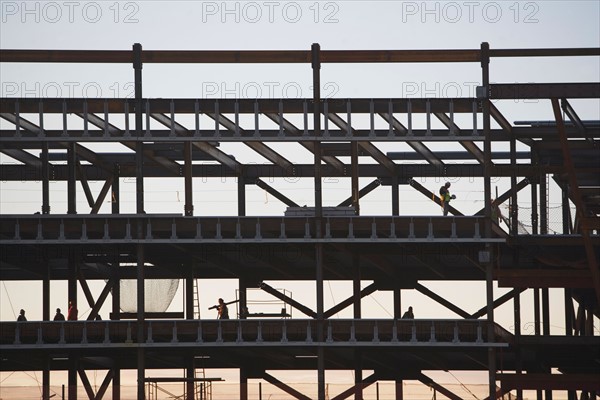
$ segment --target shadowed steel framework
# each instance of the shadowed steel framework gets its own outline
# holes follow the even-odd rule
[[[120,399],[120,374],[123,369],[138,370],[138,399],[145,399],[145,385],[160,380],[146,377],[147,369],[185,369],[186,399],[198,398],[195,392],[197,359],[207,368],[239,368],[239,399],[248,399],[248,379],[263,379],[298,399],[309,397],[274,377],[267,370],[317,370],[317,398],[326,399],[326,370],[354,370],[355,383],[334,399],[361,398],[364,388],[381,380],[396,381],[395,398],[403,399],[402,380],[418,380],[451,399],[461,398],[423,374],[424,370],[487,370],[490,400],[512,391],[520,399],[524,390],[537,390],[537,399],[551,399],[553,390],[566,391],[570,400],[600,393],[600,340],[594,334],[594,317],[599,317],[600,124],[579,119],[572,99],[600,99],[600,82],[568,83],[490,84],[490,59],[534,57],[600,57],[599,48],[492,49],[484,42],[478,50],[406,50],[326,51],[316,44],[306,51],[147,51],[138,43],[129,51],[45,50],[0,50],[1,63],[130,63],[134,68],[135,98],[0,98],[1,117],[15,126],[1,131],[0,151],[20,164],[2,164],[0,181],[38,181],[42,192],[41,213],[33,215],[1,214],[1,279],[42,281],[43,322],[0,322],[1,371],[42,370],[44,400],[50,397],[50,371],[68,370],[68,399],[77,398],[78,375],[90,399],[101,399],[112,386],[112,399]],[[312,99],[155,99],[142,96],[142,65],[151,63],[259,63],[270,69],[276,64],[303,63],[312,67]],[[323,63],[480,63],[482,75],[476,98],[321,98],[320,68]],[[284,319],[250,318],[242,312],[235,320],[203,320],[194,318],[194,280],[238,278],[240,311],[247,307],[247,289],[259,287],[303,313],[303,318]],[[471,216],[449,206],[449,216],[400,216],[399,185],[408,185],[439,205],[440,199],[419,183],[419,177],[482,177],[485,207]],[[238,216],[208,217],[193,213],[193,178],[236,177],[238,184]],[[145,213],[144,188],[145,178],[184,178],[185,200],[182,214]],[[152,313],[144,311],[145,279],[183,279],[186,287],[184,313]],[[471,314],[419,283],[426,280],[486,282],[487,300],[480,310]],[[50,281],[68,280],[68,298],[76,300],[79,285],[91,309],[87,321],[50,322]],[[501,99],[548,99],[554,120],[520,125],[510,123],[493,101]],[[400,293],[413,288],[457,314],[457,319],[401,319]],[[245,192],[248,185],[258,186],[289,207],[285,216],[246,216]],[[532,233],[519,234],[518,207],[511,206],[507,232],[497,224],[493,208],[507,201],[516,206],[518,192],[531,188]],[[268,177],[311,178],[314,183],[314,207],[303,207],[268,183]],[[316,282],[316,309],[312,309],[263,283],[269,280],[308,280]],[[394,319],[362,319],[360,300],[376,291],[392,291]],[[551,175],[563,193],[563,234],[548,236],[547,179]],[[360,198],[382,186],[391,187],[391,215],[361,216]],[[548,288],[564,288],[566,332],[550,335]],[[326,177],[350,178],[350,197],[335,207],[323,206],[322,179]],[[353,281],[353,295],[328,309],[324,308],[323,280]],[[218,148],[221,142],[243,143],[271,164],[245,164]],[[269,145],[277,142],[296,143],[315,155],[313,164],[292,163]],[[533,288],[535,324],[534,335],[522,335],[520,295]],[[137,283],[137,313],[120,312],[119,281],[134,278]],[[67,181],[67,214],[53,214],[50,209],[49,181]],[[136,178],[136,213],[120,213],[120,178]],[[514,303],[514,333],[494,321],[494,309],[510,300]],[[84,146],[89,143],[119,143],[133,151],[126,153],[95,152]],[[400,142],[410,145],[412,153],[384,153],[373,143]],[[510,188],[492,203],[491,179],[510,178]],[[90,384],[86,370],[109,370],[97,392]],[[94,321],[101,307],[112,294],[111,320]],[[428,143],[460,144],[462,151],[432,151]],[[83,188],[90,210],[77,210],[77,184]],[[96,299],[89,289],[88,280],[105,280],[105,287]],[[82,119],[84,129],[74,129],[66,124],[69,113]],[[43,124],[47,115],[63,116],[62,128]],[[513,289],[499,298],[493,296],[493,282]],[[330,319],[346,307],[353,307],[353,319]],[[511,151],[492,153],[492,142],[507,142]],[[111,213],[98,213],[109,192],[112,197]],[[90,189],[89,180],[101,180],[105,184],[96,196]],[[459,126],[454,117],[458,114],[472,116],[472,124]],[[352,123],[358,113],[368,116],[368,125]],[[264,129],[258,122],[266,116],[275,128]],[[425,119],[425,126],[412,124],[415,115]],[[444,129],[432,129],[432,119],[442,122]],[[569,201],[577,207],[575,219],[570,216]],[[200,124],[207,116],[215,123],[210,126]],[[359,177],[373,180],[360,188]],[[361,279],[374,282],[361,290]],[[37,125],[25,116],[39,115]],[[456,159],[467,160],[460,165],[447,162]],[[528,148],[517,153],[517,143]],[[424,160],[418,166],[408,160]],[[396,117],[406,115],[406,124]]]

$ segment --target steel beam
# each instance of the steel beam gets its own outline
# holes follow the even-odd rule
[[[576,206],[578,220],[582,220],[587,217],[584,203],[583,203],[575,169],[569,147],[569,142],[565,132],[565,127],[558,101],[558,99],[554,98],[551,101],[558,130],[558,134],[562,149],[564,162],[568,171],[569,180],[569,184],[571,192],[571,197]],[[596,251],[590,237],[590,230],[584,228],[581,231],[592,280],[596,294],[597,303],[600,304],[600,271],[596,255]]]
[[[284,157],[279,154],[272,149],[261,142],[249,141],[242,141],[245,145],[249,147],[260,155],[274,164],[278,165],[284,169],[293,171],[294,167],[292,163]],[[222,114],[217,115],[213,113],[207,113],[206,115],[218,122],[231,132],[235,132],[236,135],[249,136],[248,133],[237,124],[230,120]]]
[[[104,303],[106,299],[115,285],[114,279],[109,279],[106,283],[104,287],[97,300],[90,305],[92,309],[91,310],[87,320],[95,320],[96,316],[97,316],[100,309]]]
[[[312,105],[312,98],[274,99],[238,99],[226,98],[216,99],[208,98],[204,99],[182,98],[174,99],[144,98],[143,103],[149,105],[152,113],[169,114],[173,106],[178,114],[196,115],[197,107],[201,110],[214,110],[215,102],[219,103],[219,114],[233,114],[237,111],[241,114],[254,115],[257,102],[259,107],[259,112],[271,118],[274,114],[278,124],[280,107],[282,103],[286,114],[304,114],[307,105]],[[18,110],[19,115],[38,114],[41,101],[44,114],[63,114],[65,105],[68,111],[75,114],[84,113],[84,103],[89,116],[93,113],[102,114],[107,110],[109,115],[118,114],[124,117],[126,105],[132,111],[135,106],[135,99],[125,98],[58,98],[0,97],[0,116],[16,124],[15,114]],[[437,113],[446,113],[452,101],[454,114],[467,114],[472,115],[474,98],[393,98],[391,102],[394,110],[406,110],[410,102],[412,114]],[[352,98],[352,113],[369,114],[372,110],[376,113],[389,113],[390,98]],[[548,123],[525,127],[512,127],[518,136],[530,131],[536,135],[546,136],[550,133]],[[328,113],[347,113],[346,100],[328,99]],[[439,130],[431,130],[431,135],[442,135],[447,140],[452,140],[447,129]],[[570,98],[568,89],[562,94],[557,86],[556,97],[561,98]],[[417,140],[417,138],[395,135],[390,140]],[[376,136],[389,136],[389,129],[375,130]],[[427,130],[413,130],[413,136],[427,136]],[[98,131],[88,131],[88,134],[97,133],[104,137],[104,126]],[[358,132],[365,133],[367,138],[371,132],[369,128]],[[16,128],[8,131],[13,137],[16,133]],[[570,125],[569,129],[577,133],[576,127]],[[56,131],[59,135],[64,133],[63,128]],[[589,98],[596,98],[591,89]],[[518,100],[522,97],[507,97],[512,100]],[[279,128],[273,131],[277,135],[281,133]],[[502,134],[497,140],[506,140]],[[106,138],[117,141],[121,138]],[[344,139],[346,139],[346,132],[342,132]],[[21,124],[20,129],[28,129]],[[40,134],[38,129],[34,134]],[[501,128],[498,133],[504,132]],[[598,129],[597,124],[594,129]]]
[[[577,98],[596,98],[600,97],[600,83],[590,82],[585,83],[549,83],[527,84],[492,84],[489,88],[489,99],[511,99],[518,100],[535,99],[568,98],[572,99]]]
[[[416,283],[415,288],[416,290],[449,309],[464,318],[472,318],[470,314],[437,294],[419,283]]]
[[[458,142],[476,159],[483,164],[484,162],[484,155],[480,148],[472,141],[466,141],[462,140]],[[433,114],[441,121],[441,122],[458,136],[461,136],[461,129],[447,116],[445,112],[437,112]]]
[[[351,145],[351,195],[349,198],[349,202],[347,206],[351,205],[353,207],[355,215],[360,215],[360,201],[361,195],[359,187],[359,175],[358,170],[359,166],[358,153],[359,151],[357,142],[352,142]],[[364,191],[362,195],[365,195]]]
[[[266,283],[262,282],[259,286],[259,288],[297,309],[306,315],[312,318],[316,318],[317,314],[312,310],[308,307],[285,295],[281,293]]]
[[[217,161],[233,170],[239,176],[242,172],[242,164],[237,161],[232,157],[226,154],[209,143],[205,142],[192,142],[193,145],[213,158]],[[175,132],[189,137],[192,133],[186,128],[169,117],[159,113],[151,113],[151,117],[167,127],[173,127]]]
[[[90,208],[94,207],[94,198],[91,191],[85,172],[81,167],[81,163],[77,158],[76,163],[76,165],[79,178],[79,180],[83,189],[87,201]]]
[[[462,400],[462,398],[453,393],[449,390],[445,388],[441,385],[435,382],[429,377],[421,373],[420,373],[417,379],[425,385],[436,390],[441,393],[445,396],[452,400]]]
[[[183,144],[184,162],[184,187],[185,195],[184,214],[187,216],[193,216],[193,191],[192,158],[192,145],[189,141]]]
[[[431,164],[442,168],[444,164],[442,160],[435,155],[431,150],[420,141],[407,141],[406,143],[410,146],[420,155]],[[407,134],[408,130],[405,126],[392,115],[388,113],[379,113],[380,116],[387,122],[392,125],[393,128],[398,131],[402,134]],[[390,157],[389,154],[386,156]]]
[[[569,118],[571,122],[575,125],[580,132],[585,133],[586,129],[582,121],[566,98],[562,98],[561,101],[561,108]]]
[[[364,152],[368,154],[376,161],[388,169],[391,173],[395,173],[396,169],[396,164],[390,159],[380,150],[370,142],[363,141],[359,141],[358,144],[363,150]],[[329,113],[326,117],[330,120],[343,131],[345,132],[349,131],[354,132],[356,131],[345,121],[335,113]]]
[[[549,374],[541,373],[513,374],[501,373],[497,375],[501,383],[502,388],[511,390],[515,389],[528,390],[536,390],[540,389],[549,390],[575,390],[600,391],[600,381],[597,374],[574,373],[572,374]]]
[[[113,182],[113,176],[109,176],[107,180],[105,182],[97,198],[93,203],[92,205],[91,214],[97,214],[108,193],[112,186]]]
[[[109,384],[110,384],[114,377],[114,370],[110,369],[103,380],[101,385],[96,394],[95,400],[101,400],[106,392],[108,388]],[[114,398],[113,396],[113,400],[117,400]],[[114,386],[115,382],[113,382]]]
[[[146,50],[141,53],[141,62],[146,63],[269,63],[311,63],[311,52],[298,50],[257,50],[233,51],[221,50],[191,51],[169,50]],[[351,50],[331,50],[322,52],[322,62],[329,63],[364,63],[451,62],[477,62],[479,58],[479,50],[365,50],[361,51]],[[33,63],[37,62],[54,63],[131,63],[131,52],[122,50],[25,50],[3,49],[0,53],[1,62],[26,62]],[[579,51],[586,53],[584,48]]]
[[[255,184],[262,189],[276,198],[289,207],[300,207],[299,205],[280,192],[275,189],[259,178],[254,181],[254,185]]]
[[[80,268],[77,272],[78,274],[78,279],[87,301],[90,308],[94,308],[95,301],[93,295],[90,290],[86,280]]]
[[[141,55],[143,63],[199,63],[311,63],[310,51],[294,50],[203,50],[196,51],[174,50],[144,50]],[[321,51],[321,63],[421,63],[478,62],[480,58],[480,49],[439,49],[439,50],[338,50]],[[131,52],[124,50],[50,50],[2,49],[0,53],[1,62],[49,63],[131,63]],[[600,48],[542,48],[540,49],[495,49],[490,51],[490,57],[535,57],[596,56],[600,55]]]
[[[523,288],[514,288],[514,289],[506,293],[494,301],[493,304],[494,309],[505,303],[511,299],[520,296],[518,295],[527,289]],[[472,314],[469,318],[477,319],[487,314],[487,305],[476,312]]]
[[[358,191],[358,193],[348,198],[336,206],[339,207],[347,207],[353,205],[354,203],[358,204],[358,199],[360,199],[366,195],[374,190],[381,185],[381,179],[376,179]]]
[[[361,392],[368,387],[374,383],[378,380],[376,373],[373,373],[358,383],[357,383],[336,396],[331,398],[331,400],[343,400],[348,398],[352,395]]]
[[[42,145],[41,159],[42,163],[42,201],[42,205],[41,209],[42,213],[46,215],[50,213],[50,169],[51,165],[49,161],[49,147],[47,142]]]
[[[530,182],[528,178],[525,178],[505,192],[501,195],[497,197],[496,201],[496,205],[499,205],[503,203],[528,185]],[[484,208],[478,211],[478,212],[474,214],[476,216],[483,215],[486,209]]]
[[[142,59],[141,61],[142,45],[136,42],[133,46],[133,52],[134,85],[135,107],[135,134],[139,139],[142,135],[143,110],[142,93]],[[140,214],[144,213],[144,148],[143,142],[135,142],[136,166],[136,212]],[[138,398],[140,393],[138,388]]]
[[[327,319],[331,317],[347,307],[348,307],[354,303],[357,297],[353,295],[353,296],[349,297],[336,305],[332,307],[328,310],[324,312],[324,318]],[[362,298],[374,293],[377,289],[376,283],[372,283],[360,291],[358,298]]]
[[[259,177],[279,178],[288,177],[294,178],[303,177],[309,178],[314,174],[315,164],[296,164],[297,174],[292,174],[274,165],[239,164],[239,171],[245,170],[248,178],[255,179]],[[0,181],[38,181],[43,179],[39,169],[23,165],[10,165],[4,164],[0,172]],[[399,165],[397,176],[400,184],[406,184],[410,178],[425,177],[440,178],[440,171],[433,166],[424,164]],[[204,165],[193,165],[192,171],[194,176],[201,176],[209,178],[230,177],[234,178],[239,176],[235,170],[231,170],[228,166],[203,164]],[[359,167],[360,177],[382,178],[382,185],[389,185],[393,176],[386,168],[378,164],[364,164]],[[458,177],[482,177],[483,169],[480,165],[470,164],[454,164],[447,169],[447,176]],[[558,166],[519,165],[515,167],[518,176],[527,176],[531,177],[545,173],[564,173],[564,167]],[[100,170],[93,165],[81,165],[91,180],[106,180],[113,172],[112,168],[108,171]],[[180,176],[169,172],[167,174],[162,166],[152,165],[147,165],[144,172],[146,177],[169,177]],[[67,165],[56,165],[52,169],[52,180],[59,181],[66,181],[68,177]],[[512,172],[512,168],[496,166],[492,169],[494,177],[508,177]],[[128,165],[119,165],[120,177],[135,177],[135,167]],[[348,175],[331,168],[322,168],[322,177],[348,177]],[[591,167],[577,170],[592,175],[600,174],[600,167]],[[429,192],[426,196],[431,197]]]
[[[144,145],[143,150],[143,155],[162,166],[174,176],[180,175],[180,169],[179,164],[165,157],[160,156],[156,156],[149,145]],[[118,137],[123,137],[124,132],[115,126],[109,123],[103,119],[92,113],[87,113],[87,120],[93,125],[101,129],[105,129],[112,135]],[[78,151],[78,155],[83,158],[95,165],[97,165],[108,171],[110,168],[103,160],[88,150],[88,154],[84,153],[82,157],[81,151]],[[135,152],[136,150],[137,142],[129,141],[119,141],[123,146],[127,147]],[[79,113],[77,115],[83,119],[85,114]]]
[[[67,185],[67,214],[77,214],[76,207],[76,192],[76,185],[77,175],[76,171],[77,157],[76,153],[75,148],[78,145],[74,143],[70,143],[67,150],[67,158],[68,156],[67,165],[68,174]]]
[[[554,57],[577,56],[596,56],[600,55],[600,48],[593,47],[595,48],[546,48],[514,49],[490,49],[489,53],[491,57]]]
[[[91,384],[84,369],[80,367],[78,370],[78,373],[83,385],[89,400],[95,399],[96,397],[93,389],[92,388]]]
[[[282,117],[280,118],[278,114],[270,113],[263,114],[278,125],[282,124],[283,129],[287,134],[295,136],[301,137],[302,135],[298,128],[286,119]],[[337,170],[343,173],[345,172],[345,167],[343,163],[338,159],[334,156],[324,155],[323,151],[321,159],[325,162]],[[300,141],[299,144],[304,147],[309,151],[314,154],[314,145],[312,142],[304,141]]]
[[[264,380],[276,387],[282,390],[291,396],[297,399],[304,400],[310,400],[310,398],[304,395],[300,392],[285,384],[266,372],[264,372],[261,376]]]
[[[434,154],[437,159],[444,160],[468,160],[470,161],[475,159],[471,153],[464,151],[436,151]],[[388,152],[387,155],[392,160],[410,161],[417,160],[425,160],[420,154],[412,152]],[[492,152],[492,159],[506,160],[510,160],[510,152],[501,151]],[[517,154],[517,158],[521,160],[529,160],[532,154],[528,151],[519,151]],[[343,149],[334,147],[331,151],[336,151],[338,155],[346,155]],[[335,142],[335,144],[331,144],[331,146],[342,145]]]
[[[485,217],[484,221],[485,227],[483,237],[488,238],[492,237],[491,182],[491,178],[493,163],[491,157],[491,138],[490,103],[489,99],[484,98],[481,103],[483,118],[484,149],[483,154],[484,176],[484,191]],[[494,320],[493,289],[493,278],[492,273],[495,266],[493,263],[495,259],[495,249],[487,243],[484,250],[488,253],[489,260],[485,263],[486,279],[487,320],[493,322],[487,326],[487,336],[490,343],[494,343],[494,333],[493,324]],[[489,43],[481,42],[481,51],[482,85],[487,92],[490,82],[490,74],[489,70],[490,58],[489,54],[490,48]],[[487,350],[488,356],[488,385],[490,398],[494,395],[496,386],[495,382],[496,368],[496,353],[493,347],[489,346]]]
[[[417,190],[433,201],[437,204],[441,206],[441,202],[439,196],[430,191],[415,180],[414,179],[410,179],[409,183],[411,187],[415,188]],[[456,216],[463,216],[463,214],[459,211],[449,204],[448,209],[450,213]]]
[[[36,157],[28,152],[20,149],[16,149],[0,148],[0,152],[1,152],[14,159],[27,165],[37,168],[42,168],[42,162],[40,158]]]

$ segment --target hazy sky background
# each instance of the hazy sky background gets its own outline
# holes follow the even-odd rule
[[[5,49],[131,49],[133,43],[141,43],[145,50],[269,50],[273,49],[308,50],[312,43],[320,43],[322,50],[349,49],[476,49],[486,40],[492,48],[598,47],[600,43],[600,1],[463,1],[452,2],[424,1],[259,1],[255,2],[219,1],[77,1],[71,2],[1,1],[0,48]],[[247,65],[154,65],[143,65],[143,96],[169,98],[187,97],[196,98],[312,97],[312,71],[309,64]],[[461,64],[398,64],[322,65],[322,97],[472,97],[482,78],[479,63]],[[133,70],[131,65],[47,64],[12,64],[0,63],[1,97],[127,97],[133,94]],[[491,82],[527,82],[600,81],[600,65],[597,57],[553,59],[492,59],[490,70]],[[236,215],[235,180],[202,182],[199,178],[194,184],[195,215]],[[19,309],[24,307],[30,320],[41,319],[41,283],[3,282],[0,291],[0,320],[14,320]],[[41,208],[41,184],[0,183],[0,213],[32,214]],[[183,180],[173,179],[156,183],[149,179],[145,183],[148,212],[183,212]],[[471,313],[485,305],[484,283],[424,283]],[[495,104],[511,120],[553,119],[549,102],[506,101]],[[483,207],[483,191],[481,179],[452,180],[458,198],[454,205],[466,214],[472,213]],[[454,318],[453,313],[413,291],[403,291],[403,309],[412,304],[418,318]],[[257,188],[247,187],[247,215],[281,215],[286,207]],[[234,298],[237,281],[200,282],[202,318],[214,318],[206,309],[219,297]],[[401,187],[401,214],[440,215],[439,207],[423,201],[422,195],[405,186]],[[290,181],[276,180],[271,183],[300,204],[313,204],[312,180]],[[363,300],[363,316],[388,318],[393,309],[391,292],[379,292]],[[390,189],[381,187],[361,201],[361,212],[367,215],[390,214]],[[335,205],[350,195],[350,181],[341,179],[324,181],[324,205]],[[295,298],[314,308],[314,283],[271,282],[274,286],[291,290]],[[326,308],[351,295],[351,282],[325,284]],[[562,290],[551,290],[553,333],[564,333]],[[312,162],[310,153],[299,150],[300,145],[269,144],[293,162]],[[222,144],[220,148],[244,162],[265,162],[242,144]],[[52,213],[66,212],[66,183],[51,183]],[[123,181],[122,212],[135,212],[135,183],[133,179]],[[582,119],[600,119],[598,101],[572,101]],[[51,308],[67,308],[66,282],[52,282]],[[522,295],[524,333],[533,321],[531,290]],[[497,309],[496,320],[512,331],[512,301]],[[384,151],[407,151],[408,145],[398,143],[377,145]],[[441,178],[421,181],[434,192],[440,186]],[[519,198],[524,214],[530,201],[528,188]],[[95,151],[122,149],[119,145],[91,145]],[[494,180],[500,194],[509,188],[508,180]],[[559,205],[559,192],[552,186],[550,205]],[[79,194],[78,212],[89,212],[83,195]],[[177,295],[171,309],[182,310],[182,294]],[[89,311],[80,292],[80,317]],[[433,151],[453,147],[447,144],[430,144]],[[352,317],[350,307],[336,317]],[[68,125],[75,127],[82,122],[71,117]],[[103,182],[90,184],[96,194]],[[110,301],[100,314],[108,316]],[[99,212],[111,212],[108,202]],[[100,292],[101,284],[93,285],[94,294]],[[3,164],[15,161],[0,155]],[[1,129],[14,127],[2,120]],[[495,289],[496,298],[507,289]],[[493,150],[508,150],[499,145]],[[361,180],[361,187],[371,180]]]

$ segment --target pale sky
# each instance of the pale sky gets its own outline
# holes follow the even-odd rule
[[[1,49],[130,49],[137,41],[147,50],[270,50],[274,49],[307,50],[317,41],[323,50],[348,49],[476,49],[486,40],[492,48],[600,47],[600,2],[595,1],[329,1],[245,1],[104,1],[44,2],[1,1],[0,42]],[[143,94],[147,97],[178,98],[263,97],[312,97],[312,71],[309,64],[249,65],[151,65],[143,66]],[[482,75],[479,64],[401,64],[322,65],[322,97],[472,97]],[[124,97],[133,95],[133,71],[131,65],[0,64],[0,97]],[[583,82],[600,80],[599,57],[558,59],[491,59],[491,82]],[[3,282],[0,291],[0,320],[14,320],[19,309],[24,307],[30,320],[41,319],[41,283]],[[235,180],[194,184],[195,215],[235,215]],[[1,182],[0,187],[0,212],[32,214],[41,208],[41,185]],[[424,283],[471,313],[485,305],[484,283]],[[183,206],[177,195],[183,190],[183,180],[175,182],[146,183],[147,212],[182,212]],[[523,119],[553,119],[550,103],[533,101],[527,103],[503,102],[496,105],[512,121]],[[475,212],[483,206],[482,181],[463,179],[452,184],[459,199],[454,203],[463,213]],[[247,187],[247,215],[281,215],[286,207],[257,188]],[[455,318],[451,312],[413,291],[403,291],[403,309],[412,304],[419,318]],[[234,298],[237,281],[211,282],[201,282],[202,318],[213,318],[205,309],[219,297]],[[401,186],[401,214],[439,215],[439,206],[423,203],[421,194]],[[364,317],[388,318],[393,309],[390,292],[379,292],[363,300]],[[361,211],[368,215],[391,213],[389,188],[379,188],[361,201]],[[272,183],[300,204],[313,203],[312,180]],[[295,298],[314,308],[314,283],[272,282],[273,286],[291,290]],[[334,205],[349,195],[350,180],[324,181],[324,203]],[[326,308],[352,294],[350,282],[325,283]],[[564,333],[562,290],[551,290],[553,332]],[[66,212],[66,183],[51,183],[52,212]],[[264,162],[241,144],[222,144],[221,148],[243,162]],[[310,162],[310,154],[296,151],[296,147],[273,143],[269,145],[294,162]],[[135,212],[135,188],[133,179],[122,183],[123,197],[122,212]],[[582,119],[600,119],[598,101],[573,102]],[[66,307],[66,282],[53,282],[51,308]],[[512,302],[496,310],[496,320],[512,332]],[[522,295],[523,325],[533,320],[531,290]],[[377,145],[384,151],[406,151],[405,143]],[[510,182],[501,179],[492,183],[501,193],[509,188]],[[182,310],[182,294],[177,294],[171,309]],[[78,212],[87,213],[84,196],[79,194]],[[439,187],[439,180],[423,181],[432,191]],[[528,188],[520,197],[525,208],[530,200]],[[561,201],[555,186],[550,205]],[[352,317],[350,307],[336,317]],[[431,150],[441,150],[449,145],[430,145]],[[96,194],[103,182],[90,184]],[[108,316],[110,301],[100,313]],[[0,127],[7,130],[11,125],[2,120]],[[96,294],[101,290],[101,284],[91,286]],[[15,161],[0,155],[3,164]],[[495,289],[496,298],[507,290]],[[112,149],[95,145],[94,150]],[[111,212],[108,204],[100,212]],[[87,307],[79,306],[84,317]],[[493,150],[508,150],[499,146]]]

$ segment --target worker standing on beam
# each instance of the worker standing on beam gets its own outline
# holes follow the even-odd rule
[[[440,196],[440,200],[443,210],[443,216],[447,216],[449,209],[449,202],[457,197],[455,195],[451,195],[449,189],[451,185],[451,183],[446,181],[445,185],[440,187],[439,192]]]
[[[218,309],[217,307],[218,315],[218,319],[229,319],[228,308],[223,299],[219,297],[218,302]]]

